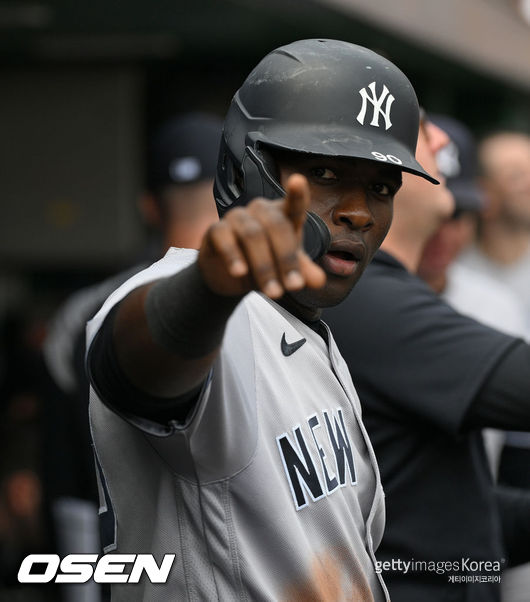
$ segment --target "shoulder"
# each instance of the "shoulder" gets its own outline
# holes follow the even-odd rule
[[[419,278],[405,269],[399,262],[391,259],[389,255],[382,255],[378,254],[367,268],[357,284],[348,297],[339,305],[325,311],[326,321],[335,324],[339,321],[350,324],[355,323],[355,327],[360,329],[369,328],[371,323],[375,322],[381,325],[389,323],[394,331],[407,325],[402,320],[396,321],[396,317],[403,317],[412,312],[417,316],[419,309],[425,316],[433,315],[440,311],[446,312],[448,306]]]
[[[440,357],[450,358],[443,365],[448,366],[464,358],[475,357],[489,364],[513,342],[514,338],[489,327],[466,315],[459,313],[416,276],[407,272],[387,269],[385,274],[381,265],[369,267],[350,295],[341,305],[326,312],[326,320],[330,325],[341,350],[349,362],[352,357],[358,362],[371,362],[376,356],[380,365],[386,357],[388,367],[395,365],[396,361],[413,369],[420,363],[430,362],[439,366]]]
[[[367,268],[352,292],[355,295],[373,295],[378,292],[387,293],[390,291],[394,294],[408,297],[412,294],[417,294],[423,296],[433,296],[432,290],[417,275],[410,272],[397,260],[387,253],[378,252]]]

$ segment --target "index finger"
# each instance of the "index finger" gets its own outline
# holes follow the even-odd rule
[[[306,212],[310,203],[310,194],[308,182],[305,177],[300,174],[293,174],[288,179],[285,186],[286,192],[283,211],[293,225],[297,234],[301,236],[303,225],[306,219]]]

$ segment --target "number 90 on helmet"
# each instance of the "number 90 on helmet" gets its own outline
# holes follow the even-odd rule
[[[254,197],[276,198],[284,194],[269,150],[278,149],[335,157],[349,157],[397,165],[403,170],[437,183],[414,158],[419,125],[419,107],[415,92],[407,77],[391,62],[369,49],[347,42],[325,39],[310,39],[297,41],[273,50],[253,69],[233,98],[224,123],[214,188],[214,194],[220,216],[235,205],[245,205]]]

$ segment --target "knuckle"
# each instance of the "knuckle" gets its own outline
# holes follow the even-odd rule
[[[244,237],[251,240],[255,240],[259,238],[263,235],[263,230],[261,226],[257,221],[253,220],[248,220],[243,224],[241,232]]]
[[[219,241],[216,248],[219,253],[226,256],[232,256],[237,253],[237,249],[233,242],[234,241],[224,239]]]
[[[230,227],[225,223],[221,222],[217,222],[210,227],[207,234],[212,241],[217,241],[221,239],[226,238],[227,233],[230,231]]]
[[[253,272],[255,279],[260,282],[268,281],[275,272],[272,264],[268,262],[261,262],[258,264],[254,265]]]
[[[282,252],[281,259],[282,264],[287,266],[290,268],[297,265],[299,257],[295,249]]]
[[[257,197],[250,202],[248,206],[250,211],[251,210],[255,210],[262,211],[267,209],[271,202],[268,200],[262,197]]]
[[[290,225],[286,218],[284,214],[276,208],[269,210],[266,216],[267,223],[272,227],[277,228],[282,228],[287,229]]]
[[[244,207],[234,207],[227,212],[223,219],[217,223],[222,223],[226,224],[234,222],[236,223],[244,220],[245,216],[247,212]]]
[[[230,227],[229,226],[225,220],[221,220],[212,224],[209,229],[212,232],[220,232],[225,230]]]

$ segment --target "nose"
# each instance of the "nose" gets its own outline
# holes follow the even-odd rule
[[[364,231],[368,230],[373,226],[374,218],[367,201],[367,196],[365,191],[360,186],[353,191],[343,194],[334,207],[332,217],[334,224],[339,225],[346,226],[351,229]]]

